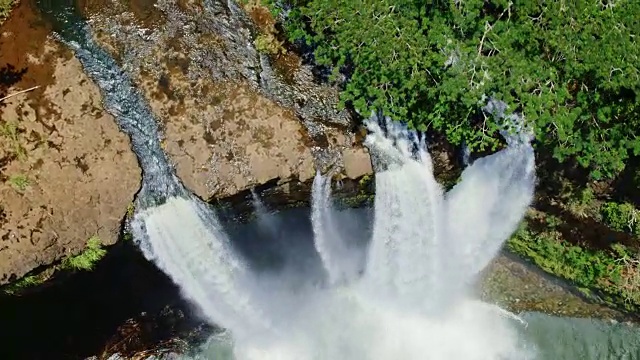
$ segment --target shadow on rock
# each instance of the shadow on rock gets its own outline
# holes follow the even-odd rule
[[[92,272],[79,273],[58,284],[21,296],[5,296],[0,299],[0,317],[3,345],[0,349],[0,358],[11,359],[82,359],[97,354],[118,353],[126,355],[160,347],[169,344],[172,338],[188,339],[197,337],[198,332],[205,334],[211,333],[200,325],[192,307],[180,299],[179,291],[168,278],[144,258],[131,242],[123,241],[114,247]]]

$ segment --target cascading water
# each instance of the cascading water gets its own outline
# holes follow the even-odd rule
[[[465,291],[475,275],[484,267],[521,218],[533,192],[533,152],[528,142],[511,141],[507,149],[477,161],[464,172],[461,183],[445,198],[442,190],[433,177],[430,158],[424,143],[417,140],[418,135],[386,120],[386,134],[375,119],[368,122],[370,133],[365,142],[385,168],[376,175],[375,221],[368,253],[363,255],[340,234],[331,208],[329,179],[318,175],[314,184],[312,216],[316,247],[329,278],[324,286],[288,287],[289,275],[284,272],[267,276],[255,272],[244,258],[236,252],[212,210],[189,193],[177,179],[162,150],[156,121],[142,97],[108,54],[93,42],[88,26],[76,26],[61,32],[62,39],[73,49],[87,72],[103,90],[105,108],[115,115],[122,129],[130,136],[144,175],[132,226],[135,238],[147,257],[152,260],[180,286],[185,297],[195,303],[209,321],[227,328],[233,334],[235,357],[239,359],[371,359],[520,359],[527,358],[509,321],[494,307],[469,299]]]
[[[135,201],[136,209],[131,225],[133,235],[146,257],[154,262],[180,286],[184,295],[198,305],[207,319],[239,331],[246,328],[247,333],[268,327],[267,323],[247,296],[254,280],[246,263],[235,255],[227,235],[223,232],[216,216],[209,206],[191,194],[180,182],[161,147],[158,123],[143,97],[111,56],[93,40],[90,28],[79,15],[72,3],[41,0],[37,3],[40,9],[50,16],[56,26],[58,37],[72,49],[86,72],[101,88],[105,110],[113,114],[121,129],[129,136],[143,173],[143,183]]]
[[[431,160],[423,141],[415,141],[416,135],[400,125],[391,123],[387,118],[385,125],[388,135],[384,135],[377,122],[368,122],[371,133],[366,140],[374,155],[387,165],[387,170],[377,174],[374,233],[364,278],[364,282],[379,295],[393,297],[393,302],[423,310],[430,309],[439,313],[465,290],[477,274],[496,254],[502,244],[516,228],[532,199],[534,184],[534,154],[529,142],[504,133],[510,146],[496,154],[480,159],[464,171],[458,184],[444,198],[443,191],[433,176]]]
[[[272,212],[270,213],[254,189],[252,187],[251,191],[252,199],[252,205],[256,212],[258,220],[262,228],[266,230],[269,234],[271,238],[277,237],[279,224],[277,219]]]
[[[319,171],[314,179],[312,191],[312,224],[314,235],[314,244],[324,266],[328,276],[328,282],[333,285],[353,281],[358,274],[361,263],[361,257],[354,247],[350,245],[339,231],[339,226],[334,216],[331,205],[331,176],[323,177]]]
[[[252,337],[235,338],[234,353],[237,359],[348,359],[353,360],[426,359],[532,359],[536,353],[521,340],[514,320],[523,321],[498,307],[474,300],[466,292],[477,274],[487,263],[521,219],[532,197],[534,184],[534,154],[527,138],[504,134],[508,141],[508,148],[477,161],[463,173],[461,182],[446,196],[433,177],[429,155],[424,142],[401,125],[373,117],[368,122],[370,133],[365,141],[383,170],[376,173],[375,216],[372,239],[365,249],[352,243],[336,221],[339,215],[331,206],[330,177],[317,174],[314,180],[311,216],[315,247],[327,277],[324,286],[302,288],[295,292],[284,285],[290,277],[286,269],[268,279],[273,284],[281,280],[277,291],[262,294],[259,304],[274,327]],[[486,222],[475,232],[459,230],[461,226],[476,226],[478,222]],[[364,265],[358,261],[366,250]],[[481,204],[487,214],[478,212]]]

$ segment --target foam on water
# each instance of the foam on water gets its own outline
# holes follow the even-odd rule
[[[470,298],[467,292],[476,275],[496,253],[502,243],[516,227],[532,197],[534,176],[533,151],[527,141],[511,143],[506,149],[477,161],[464,172],[460,183],[446,196],[433,176],[431,160],[425,143],[414,133],[390,121],[374,118],[368,122],[370,134],[365,141],[383,170],[377,172],[373,235],[367,250],[351,244],[349,234],[342,234],[338,216],[331,204],[330,176],[317,175],[313,184],[312,219],[315,246],[328,280],[321,286],[287,286],[294,275],[286,270],[268,276],[253,271],[245,259],[236,252],[211,211],[194,198],[172,197],[163,205],[147,209],[136,216],[137,237],[146,242],[147,256],[152,259],[180,285],[185,295],[199,307],[209,320],[231,330],[235,358],[243,360],[388,359],[525,359],[532,355],[522,344],[510,315],[505,311]]]

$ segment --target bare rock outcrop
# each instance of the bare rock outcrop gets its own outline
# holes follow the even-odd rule
[[[282,183],[293,180],[305,181],[314,176],[316,170],[333,166],[343,170],[343,174],[356,178],[372,171],[367,151],[357,147],[356,135],[349,130],[350,121],[346,111],[337,111],[338,92],[336,88],[315,82],[310,68],[302,64],[301,59],[290,53],[274,59],[256,50],[255,41],[258,30],[251,18],[233,1],[183,1],[175,2],[160,0],[143,9],[110,0],[103,0],[108,4],[95,9],[88,5],[84,9],[89,18],[97,40],[116,57],[145,95],[161,124],[164,138],[163,147],[176,167],[178,175],[189,189],[205,199],[232,195],[242,190],[277,179]]]
[[[37,25],[36,18],[24,1],[1,27],[0,48],[0,64],[3,68],[3,81],[0,93],[5,95],[35,86],[40,88],[3,100],[0,107],[0,285],[12,281],[40,266],[45,266],[82,251],[90,237],[98,237],[103,245],[113,244],[117,239],[121,221],[139,186],[141,174],[127,137],[120,132],[113,118],[101,108],[101,97],[98,89],[83,72],[80,64],[64,47],[48,37],[48,29]]]

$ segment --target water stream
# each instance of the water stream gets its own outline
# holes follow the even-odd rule
[[[534,153],[525,129],[503,134],[509,145],[495,154],[475,160],[463,173],[459,184],[446,194],[435,180],[425,139],[390,120],[373,117],[368,122],[369,133],[365,141],[377,161],[375,206],[370,232],[354,232],[341,222],[342,213],[331,207],[330,179],[319,174],[315,178],[312,203],[313,252],[288,251],[292,261],[272,270],[261,269],[240,251],[209,205],[189,193],[181,184],[160,145],[157,122],[144,99],[111,56],[92,40],[90,27],[79,17],[70,3],[39,0],[40,7],[54,18],[60,39],[67,44],[102,91],[105,109],[115,116],[122,130],[129,135],[144,175],[132,224],[135,239],[148,259],[155,262],[181,289],[183,296],[195,304],[205,319],[227,329],[229,337],[216,336],[198,357],[214,359],[213,351],[240,360],[317,360],[463,359],[467,360],[522,359],[622,359],[639,355],[625,330],[615,336],[593,324],[581,330],[580,334],[606,340],[606,346],[585,342],[573,331],[575,321],[525,314],[521,317],[475,299],[470,290],[479,272],[488,264],[521,220],[532,199],[535,180]],[[272,236],[281,236],[274,228],[283,224],[267,219]],[[362,241],[363,233],[371,236]]]

